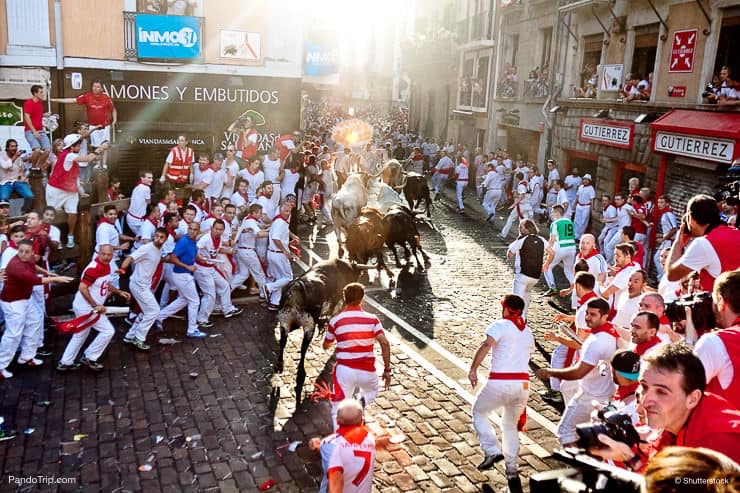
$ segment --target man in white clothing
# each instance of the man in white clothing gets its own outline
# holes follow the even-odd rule
[[[580,240],[581,236],[585,233],[589,225],[592,205],[596,195],[591,182],[591,175],[587,173],[582,177],[582,183],[578,188],[576,193],[575,212],[574,218],[575,234],[576,240]]]
[[[523,181],[523,175],[520,171],[515,177],[518,182],[516,189],[516,197],[510,209],[510,213],[504,226],[498,236],[499,238],[506,239],[514,223],[518,218],[519,224],[526,219],[531,219],[532,215],[532,207],[529,199],[530,195],[527,181]]]
[[[487,354],[491,354],[490,372],[486,383],[477,396],[472,409],[474,428],[480,440],[485,457],[482,463],[477,466],[479,470],[491,469],[496,462],[504,460],[507,479],[512,490],[521,485],[519,480],[517,463],[519,447],[518,432],[520,418],[526,407],[529,391],[529,360],[535,347],[533,335],[522,316],[524,302],[518,295],[508,294],[502,300],[502,319],[495,322],[486,329],[486,336],[474,356],[468,377],[473,389],[478,385],[478,368]],[[501,428],[503,436],[503,448],[500,444],[489,418],[490,413],[503,407]]]
[[[130,290],[138,304],[141,311],[122,341],[131,344],[138,349],[146,352],[151,347],[145,343],[146,338],[150,329],[160,312],[160,308],[154,294],[160,279],[162,270],[161,248],[167,239],[167,231],[163,228],[156,229],[153,240],[135,251],[124,260],[119,273],[123,273],[132,263],[136,266],[130,279]]]
[[[133,232],[138,237],[141,224],[145,219],[147,205],[151,202],[151,185],[153,181],[153,175],[151,171],[142,170],[139,175],[140,179],[132,192],[126,218],[128,225]]]
[[[457,212],[461,214],[464,213],[463,192],[468,183],[469,175],[469,170],[467,162],[462,158],[455,169],[456,191],[457,203],[458,205]]]
[[[566,191],[570,206],[566,213],[565,217],[572,219],[575,208],[578,187],[582,184],[582,180],[579,174],[579,169],[574,167],[572,170],[570,175],[566,176],[563,182],[563,187]]]
[[[454,169],[454,163],[444,151],[441,151],[441,157],[433,169],[432,182],[432,191],[435,195],[433,199],[437,200],[442,192],[449,176],[449,173]]]
[[[222,165],[222,167],[225,173],[225,179],[223,188],[221,193],[221,197],[231,198],[235,191],[238,179],[239,169],[239,165],[236,159],[235,154],[236,152],[234,144],[228,144],[226,150],[226,157]]]
[[[634,212],[634,208],[626,202],[625,194],[619,193],[614,195],[614,203],[617,210],[617,222],[616,231],[612,236],[611,240],[606,244],[604,254],[609,264],[614,263],[614,249],[616,245],[622,242],[622,228],[631,225],[632,221],[632,215]]]
[[[598,238],[598,246],[601,251],[605,253],[606,246],[617,231],[617,219],[618,213],[617,209],[612,202],[611,197],[607,194],[603,194],[601,200],[602,210],[601,221],[603,226],[600,234]]]
[[[298,242],[299,238],[289,231],[289,219],[294,203],[286,199],[281,205],[279,210],[280,214],[275,217],[270,227],[267,255],[267,274],[275,280],[265,283],[262,288],[263,293],[268,302],[268,309],[272,311],[278,311],[283,287],[291,281],[293,277],[290,262],[298,258],[290,251],[290,241]]]
[[[232,289],[238,288],[251,276],[255,281],[258,291],[249,294],[260,294],[261,301],[268,301],[264,299],[263,287],[266,282],[265,272],[256,251],[256,239],[269,236],[268,230],[263,230],[260,226],[260,222],[262,211],[262,206],[256,203],[249,206],[249,213],[242,221],[237,234],[237,249],[235,257],[237,262],[238,268],[237,274],[233,277],[231,283]]]
[[[498,164],[495,159],[488,164],[489,170],[484,179],[482,185],[486,191],[484,196],[482,205],[487,213],[487,222],[493,223],[497,206],[502,196],[503,185],[505,181],[505,168],[502,164]]]
[[[126,301],[130,301],[130,294],[114,287],[111,282],[112,264],[114,249],[112,245],[99,245],[97,257],[90,262],[81,275],[79,289],[73,301],[72,307],[76,317],[81,317],[87,314],[95,313],[98,318],[93,324],[72,336],[57,367],[57,371],[77,370],[81,364],[94,371],[99,371],[103,370],[103,365],[98,361],[110,342],[115,333],[114,328],[106,315],[106,309],[104,304],[109,295],[113,294],[123,297]],[[90,343],[79,363],[75,363],[78,354],[88,337],[91,329],[95,329],[98,333],[94,340]]]

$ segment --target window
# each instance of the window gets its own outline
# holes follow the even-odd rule
[[[489,81],[490,62],[492,53],[490,49],[485,50],[473,51],[465,53],[462,67],[461,76],[458,82],[458,106],[466,107],[479,108],[483,110],[487,109],[487,96]]]
[[[734,72],[736,78],[740,72],[740,50],[737,49],[737,40],[740,39],[740,8],[725,9],[724,17],[720,34],[713,75],[718,75],[722,67],[729,66]]]
[[[552,27],[548,27],[548,28],[541,30],[542,40],[542,50],[540,62],[540,68],[543,69],[549,66],[551,54],[552,41],[552,37],[553,31]]]
[[[7,23],[8,33],[8,44],[12,46],[25,46],[50,47],[50,41],[48,5],[46,0],[7,0],[6,7],[6,12],[7,18],[13,21]]]
[[[630,72],[641,80],[648,80],[648,74],[654,71],[658,41],[659,31],[659,24],[653,24],[645,26],[640,26],[635,28],[635,44]]]
[[[517,59],[519,44],[519,34],[515,34],[508,37],[509,45],[509,52],[510,56],[509,58],[511,66],[516,67],[517,63]]]
[[[136,10],[140,13],[154,14],[171,15],[202,16],[203,12],[202,0],[137,0]]]

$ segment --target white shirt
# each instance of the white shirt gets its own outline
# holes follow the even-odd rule
[[[199,164],[193,165],[193,182],[195,185],[199,185],[203,183],[209,185],[213,182],[214,178],[214,171],[209,167],[202,171]]]
[[[346,173],[349,167],[349,161],[351,154],[342,154],[336,158],[334,166],[335,171],[341,173]]]
[[[184,219],[180,219],[180,220],[176,229],[175,232],[178,238],[178,239],[183,236],[187,234],[189,223]]]
[[[561,188],[557,194],[556,204],[561,205],[564,209],[564,216],[567,216],[570,208],[569,200],[567,196],[566,190]]]
[[[107,221],[103,221],[96,227],[96,239],[95,252],[99,252],[99,246],[107,244],[116,247],[120,246],[119,237],[119,233],[115,226]]]
[[[279,158],[275,160],[271,160],[268,156],[265,156],[263,163],[264,177],[266,181],[270,181],[274,183],[279,183],[277,178],[278,178],[281,163],[280,162]]]
[[[250,204],[248,204],[246,199],[237,191],[232,194],[230,199],[230,203],[236,206],[239,211],[242,207],[246,207]]]
[[[631,212],[634,212],[634,208],[630,205],[625,203],[617,209],[619,214],[617,215],[618,219],[617,224],[620,229],[626,226],[630,226],[632,221]]]
[[[240,229],[241,233],[238,238],[238,248],[255,248],[255,242],[257,233],[261,230],[257,219],[247,215],[242,221]]]
[[[239,174],[239,166],[236,161],[232,161],[228,165],[226,160],[222,165],[222,169],[226,172],[231,176],[232,182],[230,186],[226,185],[227,181],[226,180],[220,197],[231,197],[235,190],[236,184],[236,179]]]
[[[276,239],[281,241],[283,247],[288,248],[290,238],[288,221],[281,217],[276,217],[271,224],[269,232],[269,240],[268,249],[280,251],[272,241]]]
[[[223,235],[219,244],[219,248],[216,248],[211,233],[202,236],[197,242],[198,254],[208,260],[207,263],[212,265],[220,263],[222,259],[218,251],[221,245],[223,245]],[[199,266],[203,267],[200,263]]]
[[[500,191],[502,187],[501,178],[497,172],[491,169],[486,175],[483,182],[483,186],[488,190],[498,190]]]
[[[633,317],[639,310],[639,301],[641,297],[640,295],[630,299],[629,291],[626,289],[620,292],[616,300],[615,307],[617,312],[612,321],[613,325],[626,328],[629,328]]]
[[[705,370],[707,384],[713,379],[717,378],[720,385],[723,389],[727,389],[731,383],[734,377],[734,369],[733,364],[726,347],[718,335],[713,332],[709,332],[702,335],[697,342],[694,351],[697,357],[701,360]]]
[[[136,185],[132,192],[128,212],[129,214],[138,219],[143,219],[146,212],[146,207],[151,199],[151,191],[150,187],[142,183]]]
[[[12,247],[8,246],[3,252],[0,258],[0,269],[5,269],[12,258],[17,255],[17,249]]]
[[[84,269],[80,278],[80,282],[88,287],[89,294],[96,305],[102,305],[108,297],[109,291],[108,291],[111,274],[111,263],[106,265],[93,259]],[[80,311],[90,310],[92,312],[92,308],[87,300],[86,301],[79,290],[75,295],[72,306]]]
[[[559,180],[560,178],[559,172],[557,168],[554,168],[548,172],[547,183],[548,189],[552,188],[553,187],[553,183],[555,180]]]
[[[135,267],[132,275],[131,280],[140,285],[145,285],[149,290],[154,275],[161,260],[161,250],[155,246],[154,242],[149,242],[136,250],[131,254]]]
[[[579,382],[579,386],[585,393],[597,396],[611,395],[614,389],[614,385],[609,361],[617,349],[617,339],[607,333],[590,334],[585,340],[581,348],[581,361],[595,367],[583,377]]]
[[[226,179],[226,173],[224,169],[220,169],[213,172],[213,176],[212,180],[208,186],[205,191],[206,196],[217,199],[221,197],[224,186]]]
[[[658,293],[663,297],[664,303],[670,303],[678,298],[676,291],[680,289],[680,281],[669,281],[667,276],[665,273],[661,279],[660,279],[658,287]]]
[[[704,237],[699,237],[691,240],[684,252],[678,263],[695,271],[705,270],[711,276],[716,279],[722,272],[722,269],[719,257],[710,242]]]
[[[457,174],[457,181],[459,182],[463,182],[463,183],[468,181],[468,166],[465,166],[465,165],[461,163],[456,166],[455,171],[456,176]]]
[[[360,444],[349,443],[343,436],[338,435],[328,464],[328,474],[333,470],[341,471],[343,476],[343,485],[342,492],[347,493],[370,493],[372,489],[375,454],[375,438],[369,433]]]
[[[249,197],[256,197],[258,187],[265,181],[264,174],[261,170],[253,174],[246,169],[244,169],[239,172],[240,177],[248,182],[248,193]]]
[[[673,212],[669,210],[661,215],[660,221],[661,229],[661,234],[665,235],[673,229],[677,229],[678,225],[676,216]],[[666,247],[671,245],[673,240],[678,232],[675,230],[672,239],[664,239],[661,246]]]
[[[486,330],[486,335],[492,338],[496,343],[493,347],[491,354],[491,372],[528,373],[530,356],[535,347],[532,333],[528,326],[521,331],[510,320],[503,319],[493,322]]]
[[[593,199],[595,198],[595,191],[592,185],[587,186],[581,185],[578,188],[576,195],[577,195],[577,205],[584,207],[591,207]]]
[[[566,189],[566,191],[569,201],[574,201],[576,198],[577,188],[581,185],[582,181],[581,177],[575,176],[571,174],[565,177],[564,181],[565,187],[571,187]]]
[[[606,219],[612,219],[617,218],[618,214],[617,209],[613,204],[609,204],[605,210],[603,210],[603,217]],[[611,230],[617,227],[618,223],[616,221],[604,223],[604,229]]]
[[[286,168],[285,171],[281,186],[281,194],[283,199],[289,194],[295,194],[295,187],[297,183],[300,178],[300,173],[294,171]],[[337,169],[337,171],[343,171],[338,169]]]
[[[633,264],[627,266],[616,273],[612,280],[611,285],[617,287],[617,291],[613,295],[615,300],[617,300],[621,292],[626,290],[628,286],[629,279],[633,273],[640,269],[640,265],[635,262],[631,263]]]
[[[10,183],[23,178],[25,168],[21,157],[19,157],[14,161],[12,161],[5,151],[0,151],[0,184]]]
[[[263,214],[266,214],[268,218],[273,218],[277,213],[277,205],[273,202],[272,198],[269,198],[261,194],[253,203],[257,203],[261,205]]]
[[[140,239],[134,242],[134,249],[141,248],[145,244],[144,241],[145,240],[151,241],[158,226],[154,224],[147,218],[141,223],[139,235]]]

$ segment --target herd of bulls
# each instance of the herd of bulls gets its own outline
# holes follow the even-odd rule
[[[342,308],[342,290],[346,284],[358,281],[362,272],[376,268],[379,273],[384,269],[393,284],[393,274],[384,261],[384,246],[389,247],[393,252],[397,267],[401,266],[396,246],[403,247],[407,264],[413,251],[417,270],[422,271],[430,262],[421,245],[416,208],[424,201],[426,216],[431,216],[431,200],[426,178],[416,173],[405,173],[397,160],[391,160],[375,175],[362,172],[349,175],[341,188],[332,196],[331,213],[338,244],[339,258],[317,263],[284,288],[278,317],[281,335],[275,370],[280,373],[283,368],[283,355],[288,333],[301,327],[304,333],[296,380],[296,401],[300,404],[302,388],[305,380],[305,356],[316,327],[324,323]],[[402,201],[399,190],[403,191],[408,207]],[[373,258],[377,261],[375,265],[366,264]],[[423,256],[424,265],[419,261],[418,252]],[[345,247],[349,260],[343,260]]]

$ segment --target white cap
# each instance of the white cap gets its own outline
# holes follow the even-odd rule
[[[63,149],[67,149],[69,148],[76,143],[81,140],[81,136],[82,135],[74,133],[76,134],[69,134],[64,137],[63,141],[64,145]]]
[[[592,181],[592,179],[591,175],[587,173],[588,174],[585,174],[582,178],[583,180],[587,180]]]

